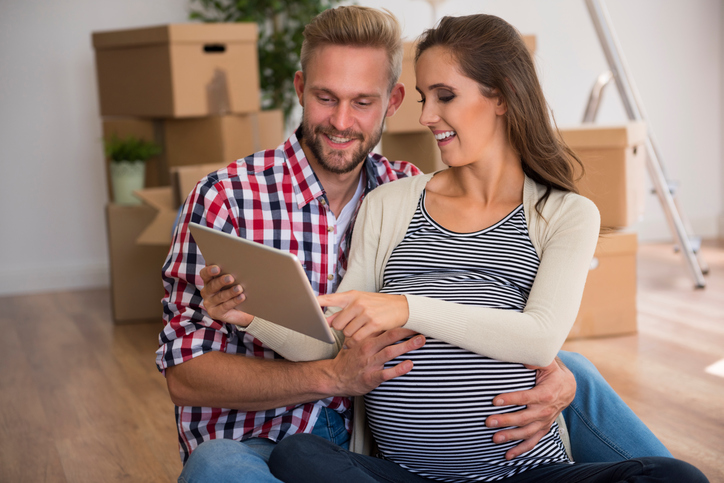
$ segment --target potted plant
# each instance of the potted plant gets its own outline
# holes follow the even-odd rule
[[[132,136],[121,139],[114,134],[111,138],[105,140],[105,152],[110,162],[110,172],[114,203],[130,205],[140,204],[141,200],[134,196],[133,191],[144,189],[145,179],[145,164],[148,159],[161,153],[161,147],[153,141],[148,141]]]
[[[259,30],[258,46],[263,109],[282,109],[287,122],[297,100],[293,85],[294,73],[300,68],[299,59],[303,37],[302,32],[311,19],[326,9],[339,3],[341,0],[192,0],[191,4],[196,4],[200,7],[191,11],[190,15],[191,19],[207,22],[254,22],[258,24]]]

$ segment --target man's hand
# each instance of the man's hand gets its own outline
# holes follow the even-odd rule
[[[508,451],[505,457],[510,460],[532,449],[549,430],[556,418],[574,399],[576,390],[576,383],[573,375],[557,357],[553,363],[545,367],[526,366],[527,368],[537,370],[536,386],[529,390],[502,394],[493,399],[493,404],[497,406],[518,405],[528,407],[523,410],[506,414],[488,416],[486,423],[486,427],[518,427],[501,431],[494,435],[493,441],[498,444],[513,440],[523,440],[520,444]]]
[[[204,283],[204,287],[200,291],[203,298],[203,305],[207,312],[213,319],[245,327],[249,325],[254,317],[242,311],[234,308],[245,299],[242,286],[237,284],[233,285],[234,279],[232,275],[228,274],[222,274],[220,268],[214,265],[204,267],[199,273]]]
[[[343,332],[346,338],[359,341],[382,332],[404,326],[409,318],[409,311],[406,298],[402,295],[397,295],[356,291],[338,293],[318,296],[317,299],[322,307],[339,307],[343,309],[327,318],[330,325],[335,329]]]
[[[363,395],[378,387],[381,383],[407,373],[413,368],[412,360],[405,360],[392,367],[385,369],[384,364],[406,353],[424,346],[425,337],[407,329],[397,328],[360,341],[347,339],[343,348],[331,362],[330,379],[334,381],[335,387],[331,389],[330,393],[341,396],[352,396]],[[412,339],[396,344],[396,342],[413,335]]]

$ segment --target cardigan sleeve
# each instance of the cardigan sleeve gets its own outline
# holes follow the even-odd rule
[[[564,197],[558,210],[541,223],[546,231],[541,248],[539,267],[524,310],[519,312],[460,304],[408,294],[409,318],[404,327],[495,359],[539,366],[545,366],[551,363],[565,340],[577,316],[587,275],[597,242],[601,217],[592,201],[577,195],[569,194]]]
[[[245,330],[264,344],[289,361],[309,361],[334,358],[343,345],[344,337],[342,332],[332,329],[335,343],[330,344],[273,323],[256,316]]]

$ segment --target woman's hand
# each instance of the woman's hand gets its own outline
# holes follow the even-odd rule
[[[249,325],[255,317],[242,311],[235,309],[238,304],[242,302],[245,298],[241,285],[232,285],[235,279],[229,274],[223,274],[217,265],[205,266],[199,273],[204,283],[204,287],[200,291],[203,298],[203,305],[209,315],[214,319],[223,322],[245,327]]]
[[[343,309],[327,318],[330,326],[343,332],[346,338],[352,338],[358,341],[387,330],[404,326],[408,320],[409,312],[406,298],[402,295],[398,295],[353,291],[318,296],[317,299],[322,307],[339,307]]]

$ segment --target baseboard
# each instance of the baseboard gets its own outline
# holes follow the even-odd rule
[[[37,268],[0,270],[0,296],[62,291],[79,289],[108,287],[110,283],[109,269],[108,262],[91,263],[49,267],[42,269]]]

